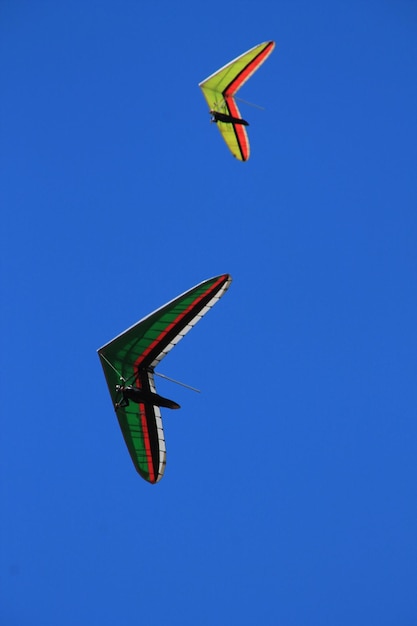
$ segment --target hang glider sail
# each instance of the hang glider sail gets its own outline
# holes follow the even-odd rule
[[[250,152],[248,139],[245,127],[249,124],[242,118],[236,103],[235,94],[271,54],[275,46],[274,41],[268,41],[254,47],[227,64],[199,84],[207,101],[212,117],[212,121],[216,123],[226,143],[233,155],[239,160],[244,161],[248,160]]]
[[[147,316],[98,350],[99,355],[119,423],[132,460],[139,474],[150,483],[157,483],[163,477],[166,461],[166,449],[160,407],[180,408],[177,403],[157,394],[154,380],[155,368],[163,358],[223,295],[231,283],[231,275],[225,274],[204,281]]]

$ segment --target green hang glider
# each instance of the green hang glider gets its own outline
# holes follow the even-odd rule
[[[236,158],[241,161],[248,160],[250,153],[249,142],[245,127],[249,125],[247,121],[243,120],[236,103],[235,94],[242,86],[264,62],[272,52],[275,46],[273,40],[259,44],[230,62],[203,81],[199,85],[208,104],[212,118],[212,122],[216,123],[229,149]]]
[[[207,280],[189,290],[147,316],[98,350],[99,355],[118,420],[127,446],[133,462],[139,474],[147,481],[154,484],[162,478],[166,463],[166,449],[160,407],[180,408],[177,403],[157,394],[154,381],[155,368],[163,358],[178,342],[226,292],[232,280],[228,273]]]

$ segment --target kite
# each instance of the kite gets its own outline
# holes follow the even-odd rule
[[[98,350],[98,353],[122,433],[136,470],[144,479],[153,484],[159,481],[164,473],[166,462],[166,449],[160,407],[175,409],[181,408],[177,403],[156,393],[154,375],[158,375],[155,368],[163,358],[179,341],[225,293],[233,279],[227,273],[202,282],[150,314]]]
[[[227,64],[199,84],[209,106],[212,122],[216,123],[229,149],[238,160],[244,161],[248,160],[250,152],[248,139],[245,127],[250,124],[242,118],[236,103],[235,94],[269,56],[275,47],[273,40],[259,44]]]

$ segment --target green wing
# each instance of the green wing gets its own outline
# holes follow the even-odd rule
[[[116,387],[122,380],[129,384],[135,384],[139,387],[155,393],[153,370],[158,363],[220,298],[228,288],[232,278],[226,274],[205,281],[170,302],[149,315],[98,350],[99,355],[114,406],[119,399]],[[162,421],[159,407],[146,403],[136,404],[132,402],[126,407],[117,408],[116,414],[127,446],[137,471],[146,480],[155,484],[163,477],[166,461],[166,452]]]
[[[274,41],[268,41],[256,46],[227,64],[199,84],[202,90],[211,111],[217,111],[241,119],[240,113],[235,100],[234,95],[267,58],[272,52],[275,46]],[[227,145],[232,153],[238,160],[245,161],[249,158],[250,151],[248,138],[244,125],[238,124],[218,122],[217,125]]]

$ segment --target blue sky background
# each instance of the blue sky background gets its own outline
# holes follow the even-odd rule
[[[0,7],[0,111],[2,339],[1,359],[2,433],[0,440],[1,501],[0,542],[0,621],[7,626],[112,626],[116,624],[341,626],[417,624],[416,238],[417,234],[417,5],[408,0],[272,1],[213,3],[155,1],[43,2],[1,0]],[[228,271],[235,278],[228,293],[161,364],[160,371],[202,389],[199,395],[161,380],[157,390],[182,404],[181,412],[163,412],[168,454],[167,469],[161,484],[149,486],[134,470],[112,408],[96,349],[145,315],[203,279]],[[251,159],[246,163],[234,161],[213,124],[197,83],[253,45],[269,39],[277,41],[274,53],[242,90],[240,96],[266,108],[240,107],[250,124]]]

